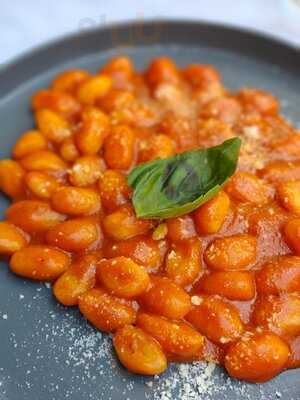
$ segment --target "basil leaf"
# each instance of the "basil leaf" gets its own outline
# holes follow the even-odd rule
[[[217,146],[209,148],[190,151],[183,153],[164,159],[159,159],[142,164],[132,170],[128,177],[128,183],[134,189],[133,194],[133,205],[138,218],[169,218],[179,216],[190,212],[216,195],[228,178],[232,176],[236,169],[241,141],[238,137],[228,140]]]

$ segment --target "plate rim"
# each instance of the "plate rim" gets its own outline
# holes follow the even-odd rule
[[[59,37],[52,39],[30,48],[10,59],[0,67],[0,88],[4,85],[4,91],[0,95],[5,96],[22,84],[27,77],[20,76],[23,73],[20,67],[29,63],[35,64],[36,59],[41,59],[43,55],[61,47],[66,48],[78,40],[84,42],[99,35],[103,36],[111,34],[113,30],[128,31],[135,29],[141,26],[147,29],[152,28],[156,25],[160,25],[167,31],[185,28],[200,30],[212,35],[213,31],[217,32],[216,38],[221,32],[228,35],[237,36],[241,39],[252,44],[257,40],[257,47],[267,47],[274,55],[278,51],[288,53],[298,65],[300,69],[300,47],[284,38],[280,38],[261,30],[226,23],[222,23],[197,19],[148,18],[150,19],[138,20],[135,19],[110,23],[92,28],[76,32],[70,32]],[[17,84],[11,86],[8,82],[10,79],[9,75],[15,71],[20,78]],[[183,39],[189,37],[189,32],[182,31],[179,36],[181,35]],[[146,46],[150,44],[145,41],[136,44],[136,46]],[[98,51],[105,51],[106,49],[100,46]],[[180,40],[181,44],[190,41],[189,40]],[[159,40],[151,44],[159,44],[163,42]],[[191,44],[195,44],[194,38],[189,38],[192,40]],[[122,46],[115,45],[110,48],[117,48]],[[235,44],[231,50],[237,50]],[[180,44],[179,42],[175,41],[171,44]],[[209,43],[208,46],[213,47]],[[289,64],[293,64],[290,60]],[[46,68],[40,73],[48,69]],[[225,47],[229,49],[232,47]],[[83,47],[83,54],[85,49]]]

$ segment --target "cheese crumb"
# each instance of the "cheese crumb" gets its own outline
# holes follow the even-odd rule
[[[197,296],[192,296],[191,299],[191,303],[194,305],[200,305],[203,301],[203,299],[201,297]]]

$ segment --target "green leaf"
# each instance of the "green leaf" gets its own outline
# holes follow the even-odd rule
[[[128,183],[133,189],[133,205],[138,218],[169,218],[179,216],[190,212],[216,195],[225,183],[234,173],[236,169],[241,144],[241,140],[238,137],[228,140],[217,146],[209,148],[190,151],[183,153],[164,159],[159,159],[142,164],[132,170],[128,177]]]

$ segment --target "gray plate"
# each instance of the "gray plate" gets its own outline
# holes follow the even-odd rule
[[[261,385],[244,384],[231,380],[217,367],[210,378],[205,378],[210,369],[204,364],[187,367],[172,366],[168,372],[158,379],[134,377],[119,366],[111,352],[109,336],[101,334],[88,325],[75,309],[67,309],[60,306],[53,300],[50,290],[45,285],[22,280],[12,275],[8,270],[6,263],[1,263],[0,275],[0,400],[105,400],[129,399],[133,400],[154,399],[191,400],[195,399],[216,400],[222,399],[235,400],[243,398],[267,400],[281,398],[285,400],[300,399],[299,371],[287,371],[271,382]],[[230,28],[199,23],[158,21],[141,24],[132,23],[104,28],[72,36],[40,48],[20,58],[3,69],[0,74],[0,134],[1,140],[0,157],[8,157],[13,144],[20,134],[34,125],[29,108],[29,99],[33,92],[46,86],[59,71],[72,67],[86,68],[94,71],[112,56],[125,53],[134,59],[138,68],[142,68],[154,57],[161,55],[170,55],[181,65],[192,62],[212,63],[218,67],[224,76],[225,84],[234,89],[244,85],[260,87],[271,91],[281,99],[284,114],[296,123],[300,106],[300,57],[298,51],[287,45],[259,35]],[[8,206],[7,198],[1,197],[0,202],[1,213]]]

